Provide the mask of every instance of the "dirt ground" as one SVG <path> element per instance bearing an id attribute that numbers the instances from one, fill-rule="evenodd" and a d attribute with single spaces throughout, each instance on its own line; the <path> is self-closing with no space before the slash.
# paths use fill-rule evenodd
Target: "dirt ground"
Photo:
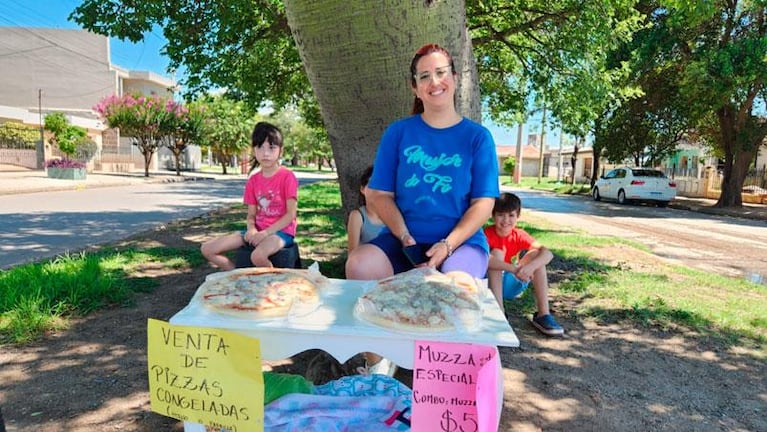
<path id="1" fill-rule="evenodd" d="M 746 350 L 729 348 L 712 339 L 681 329 L 644 328 L 631 323 L 580 317 L 574 312 L 577 300 L 555 291 L 551 307 L 567 331 L 564 338 L 546 338 L 535 331 L 522 316 L 509 311 L 510 321 L 521 342 L 520 349 L 501 348 L 505 396 L 500 431 L 767 431 L 767 384 L 765 363 Z M 49 335 L 34 344 L 19 347 L 3 346 L 0 352 L 0 406 L 9 432 L 112 431 L 140 432 L 183 431 L 181 422 L 150 412 L 146 357 L 146 323 L 148 318 L 167 320 L 185 305 L 211 268 L 195 270 L 163 273 L 148 268 L 146 273 L 159 279 L 161 286 L 151 293 L 138 295 L 135 306 L 105 310 L 75 321 L 69 329 Z M 352 371 L 359 362 L 357 357 L 342 366 L 312 350 L 271 366 L 277 371 L 305 373 L 319 383 Z M 198 244 L 208 234 L 200 220 L 176 223 L 128 240 L 139 244 L 175 246 Z M 552 287 L 578 270 L 555 260 L 550 269 Z M 636 250 L 622 265 L 654 266 L 659 258 Z M 629 252 L 619 246 L 598 252 L 606 261 Z M 312 260 L 311 252 L 301 250 L 306 263 Z M 396 376 L 408 383 L 407 370 Z"/>

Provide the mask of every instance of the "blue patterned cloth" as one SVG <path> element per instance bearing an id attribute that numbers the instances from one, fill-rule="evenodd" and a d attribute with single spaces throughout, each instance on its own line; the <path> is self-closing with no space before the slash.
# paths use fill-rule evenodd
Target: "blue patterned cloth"
<path id="1" fill-rule="evenodd" d="M 264 419 L 265 430 L 271 432 L 311 431 L 328 432 L 364 431 L 371 432 L 410 431 L 411 390 L 394 378 L 381 375 L 369 376 L 347 376 L 320 386 L 315 386 L 315 394 L 288 394 L 265 406 Z"/>

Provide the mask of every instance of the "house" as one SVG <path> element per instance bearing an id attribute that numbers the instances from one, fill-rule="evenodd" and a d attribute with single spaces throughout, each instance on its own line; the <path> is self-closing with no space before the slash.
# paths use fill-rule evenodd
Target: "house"
<path id="1" fill-rule="evenodd" d="M 111 64 L 109 38 L 82 30 L 0 26 L 0 68 L 3 72 L 0 82 L 0 122 L 13 122 L 40 128 L 45 114 L 52 112 L 63 112 L 73 124 L 86 127 L 89 135 L 98 145 L 99 150 L 94 161 L 95 169 L 107 171 L 130 170 L 135 165 L 143 168 L 143 158 L 129 140 L 119 136 L 119 132 L 102 124 L 92 109 L 104 96 L 136 92 L 172 96 L 176 88 L 175 80 L 150 72 L 128 70 Z M 27 149 L 20 149 L 12 155 L 5 149 L 0 149 L 0 163 L 21 164 L 30 168 L 41 168 L 39 157 L 20 156 L 19 152 L 36 151 Z M 55 155 L 55 150 L 46 145 L 44 158 Z M 30 166 L 30 160 L 36 160 L 35 164 Z M 153 169 L 158 165 L 155 159 Z"/>
<path id="2" fill-rule="evenodd" d="M 522 147 L 522 177 L 537 177 L 539 170 L 540 151 L 538 146 L 528 144 L 523 146 Z M 509 157 L 516 157 L 516 145 L 497 145 L 496 150 L 499 167 L 499 173 L 504 174 L 503 167 L 503 161 Z"/>
<path id="3" fill-rule="evenodd" d="M 572 181 L 573 171 L 575 174 L 575 179 L 576 183 L 589 183 L 594 176 L 594 161 L 593 148 L 589 146 L 579 147 L 576 154 L 574 147 L 563 147 L 559 149 L 553 149 L 551 157 L 553 163 L 549 173 L 549 177 L 553 177 L 560 178 L 568 182 Z M 561 172 L 561 176 L 556 174 Z M 574 162 L 572 157 L 575 156 Z"/>

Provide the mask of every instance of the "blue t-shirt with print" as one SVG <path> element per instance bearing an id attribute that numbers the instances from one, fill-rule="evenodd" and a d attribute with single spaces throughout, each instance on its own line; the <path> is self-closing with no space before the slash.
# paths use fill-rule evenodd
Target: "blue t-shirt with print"
<path id="1" fill-rule="evenodd" d="M 453 126 L 441 129 L 431 127 L 423 121 L 419 114 L 393 122 L 385 131 L 378 148 L 372 177 L 369 182 L 370 188 L 394 193 L 396 202 L 411 235 L 420 243 L 434 243 L 447 236 L 453 229 L 469 207 L 472 199 L 484 197 L 499 197 L 498 169 L 495 145 L 490 132 L 478 123 L 465 118 Z M 480 229 L 463 243 L 478 245 L 487 251 L 488 247 L 485 237 Z"/>

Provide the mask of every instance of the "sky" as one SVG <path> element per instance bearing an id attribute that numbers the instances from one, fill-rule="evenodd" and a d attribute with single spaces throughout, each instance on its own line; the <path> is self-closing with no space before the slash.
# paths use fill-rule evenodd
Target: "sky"
<path id="1" fill-rule="evenodd" d="M 0 0 L 0 26 L 16 26 L 73 29 L 79 29 L 79 25 L 68 20 L 69 14 L 82 2 L 78 0 Z M 111 62 L 116 65 L 131 70 L 151 71 L 166 76 L 170 76 L 166 70 L 169 63 L 168 59 L 160 53 L 165 41 L 160 29 L 146 34 L 143 42 L 136 44 L 121 41 L 115 38 L 110 38 Z"/>
<path id="2" fill-rule="evenodd" d="M 0 0 L 0 26 L 17 26 L 74 29 L 80 28 L 78 24 L 67 20 L 70 13 L 81 4 L 81 0 Z M 165 41 L 161 29 L 155 29 L 151 32 L 146 33 L 143 41 L 136 44 L 110 37 L 111 62 L 116 65 L 130 70 L 149 71 L 165 76 L 172 76 L 166 71 L 170 60 L 161 54 Z M 491 132 L 497 145 L 516 145 L 517 139 L 517 127 L 508 128 L 488 122 L 483 123 Z M 540 133 L 540 120 L 533 119 L 523 128 L 523 144 L 527 143 L 528 133 Z M 548 145 L 552 147 L 559 147 L 559 132 L 555 130 L 548 130 L 546 140 Z"/>

